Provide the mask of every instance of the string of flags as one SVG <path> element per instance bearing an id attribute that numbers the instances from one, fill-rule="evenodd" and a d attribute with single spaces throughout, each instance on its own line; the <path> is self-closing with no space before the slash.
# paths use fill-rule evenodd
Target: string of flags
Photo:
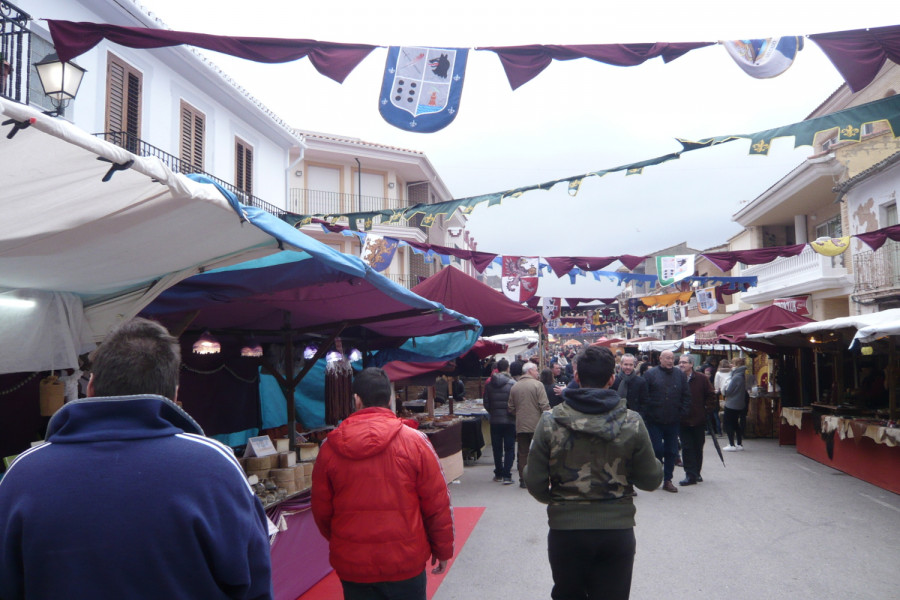
<path id="1" fill-rule="evenodd" d="M 415 254 L 422 254 L 429 263 L 437 256 L 445 265 L 450 264 L 451 257 L 473 261 L 473 265 L 480 274 L 491 264 L 501 265 L 502 276 L 518 281 L 524 278 L 541 276 L 541 271 L 553 272 L 558 278 L 568 274 L 573 285 L 578 277 L 591 273 L 595 280 L 606 278 L 619 284 L 633 282 L 644 284 L 667 286 L 682 281 L 698 282 L 703 287 L 722 282 L 756 285 L 756 277 L 693 277 L 697 255 L 706 258 L 724 272 L 731 271 L 738 262 L 748 265 L 767 264 L 781 257 L 797 256 L 808 246 L 817 253 L 831 257 L 843 254 L 850 246 L 850 238 L 856 237 L 876 252 L 887 240 L 900 241 L 900 225 L 894 225 L 872 231 L 834 238 L 821 238 L 809 243 L 720 252 L 705 252 L 695 255 L 655 256 L 657 275 L 601 270 L 617 260 L 632 271 L 646 260 L 647 256 L 626 255 L 598 257 L 540 257 L 544 262 L 533 263 L 531 258 L 521 263 L 522 257 L 511 257 L 493 253 L 453 248 L 417 242 L 411 242 L 374 234 L 352 230 L 348 227 L 317 220 L 324 231 L 357 237 L 363 244 L 362 259 L 380 272 L 389 266 L 398 246 L 410 246 Z M 518 290 L 518 283 L 510 284 Z"/>
<path id="2" fill-rule="evenodd" d="M 470 214 L 479 204 L 498 205 L 505 199 L 521 197 L 526 192 L 536 190 L 549 190 L 559 184 L 566 183 L 570 197 L 577 194 L 584 179 L 591 177 L 601 177 L 610 173 L 624 171 L 628 175 L 640 175 L 645 167 L 676 160 L 684 153 L 741 139 L 749 139 L 751 143 L 749 153 L 753 155 L 768 155 L 775 138 L 794 137 L 794 147 L 813 146 L 818 133 L 835 131 L 839 142 L 860 142 L 863 124 L 886 121 L 892 137 L 900 136 L 900 94 L 898 94 L 816 118 L 771 129 L 747 134 L 731 134 L 694 140 L 676 139 L 683 149 L 677 152 L 634 163 L 579 174 L 559 179 L 498 192 L 431 204 L 417 204 L 404 208 L 370 211 L 303 215 L 288 213 L 283 217 L 288 223 L 298 228 L 318 221 L 334 222 L 346 218 L 352 230 L 369 230 L 376 224 L 397 224 L 421 215 L 421 225 L 431 227 L 439 216 L 448 216 L 459 210 L 464 214 Z"/>
<path id="3" fill-rule="evenodd" d="M 383 46 L 327 42 L 303 39 L 225 36 L 149 28 L 124 27 L 107 24 L 47 19 L 59 60 L 69 61 L 94 47 L 104 39 L 126 47 L 147 49 L 181 45 L 190 45 L 258 62 L 281 63 L 308 58 L 320 73 L 340 83 L 375 49 Z M 468 54 L 468 48 L 389 46 L 380 98 L 381 115 L 391 124 L 408 131 L 431 133 L 448 126 L 458 113 Z M 571 45 L 486 46 L 474 50 L 497 53 L 513 91 L 533 79 L 554 61 L 584 58 L 616 66 L 636 66 L 659 56 L 667 63 L 689 52 L 717 44 L 711 41 L 696 42 Z M 818 45 L 854 92 L 869 84 L 886 60 L 900 63 L 900 25 L 806 35 Z M 790 67 L 803 45 L 804 35 L 718 42 L 745 73 L 754 78 L 771 78 L 782 74 Z"/>

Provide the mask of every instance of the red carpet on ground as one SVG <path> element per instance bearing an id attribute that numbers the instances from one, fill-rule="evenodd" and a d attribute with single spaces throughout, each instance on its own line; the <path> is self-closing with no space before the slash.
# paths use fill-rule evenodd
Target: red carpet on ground
<path id="1" fill-rule="evenodd" d="M 432 575 L 430 565 L 426 568 L 427 578 L 427 598 L 431 600 L 444 578 L 452 567 L 455 560 L 484 511 L 486 507 L 453 507 L 455 532 L 454 556 L 449 562 L 447 570 L 439 575 Z M 296 600 L 338 600 L 343 597 L 341 584 L 333 570 L 331 573 L 302 595 Z"/>

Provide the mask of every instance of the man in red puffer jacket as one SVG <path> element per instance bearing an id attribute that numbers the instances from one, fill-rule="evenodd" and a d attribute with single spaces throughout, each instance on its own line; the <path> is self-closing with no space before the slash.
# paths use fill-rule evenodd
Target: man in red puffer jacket
<path id="1" fill-rule="evenodd" d="M 392 385 L 382 368 L 366 368 L 355 376 L 352 389 L 357 410 L 330 434 L 320 449 L 312 476 L 312 510 L 317 526 L 330 545 L 330 561 L 342 583 L 345 599 L 368 598 L 377 593 L 386 598 L 426 598 L 425 564 L 430 556 L 434 574 L 442 573 L 453 554 L 453 525 L 449 494 L 437 456 L 425 435 L 404 425 L 390 408 L 393 397 Z"/>

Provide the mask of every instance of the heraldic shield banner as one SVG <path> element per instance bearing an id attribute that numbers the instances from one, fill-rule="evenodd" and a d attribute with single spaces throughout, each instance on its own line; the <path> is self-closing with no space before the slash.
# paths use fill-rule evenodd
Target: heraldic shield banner
<path id="1" fill-rule="evenodd" d="M 536 294 L 538 286 L 538 257 L 502 256 L 501 284 L 503 293 L 511 300 L 518 302 L 525 302 Z"/>
<path id="2" fill-rule="evenodd" d="M 388 52 L 380 99 L 380 112 L 384 119 L 393 126 L 409 131 L 427 133 L 439 131 L 451 123 L 458 112 L 462 92 L 468 49 L 461 48 L 397 47 L 392 45 Z"/>

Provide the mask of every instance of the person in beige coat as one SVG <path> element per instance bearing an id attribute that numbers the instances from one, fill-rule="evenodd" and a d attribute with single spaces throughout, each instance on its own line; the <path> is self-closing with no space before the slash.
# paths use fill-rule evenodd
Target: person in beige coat
<path id="1" fill-rule="evenodd" d="M 516 426 L 517 458 L 517 465 L 520 487 L 525 489 L 524 472 L 531 443 L 537 424 L 543 413 L 551 409 L 543 384 L 539 380 L 537 364 L 530 362 L 523 364 L 523 374 L 510 390 L 508 404 L 508 412 L 515 416 Z"/>

